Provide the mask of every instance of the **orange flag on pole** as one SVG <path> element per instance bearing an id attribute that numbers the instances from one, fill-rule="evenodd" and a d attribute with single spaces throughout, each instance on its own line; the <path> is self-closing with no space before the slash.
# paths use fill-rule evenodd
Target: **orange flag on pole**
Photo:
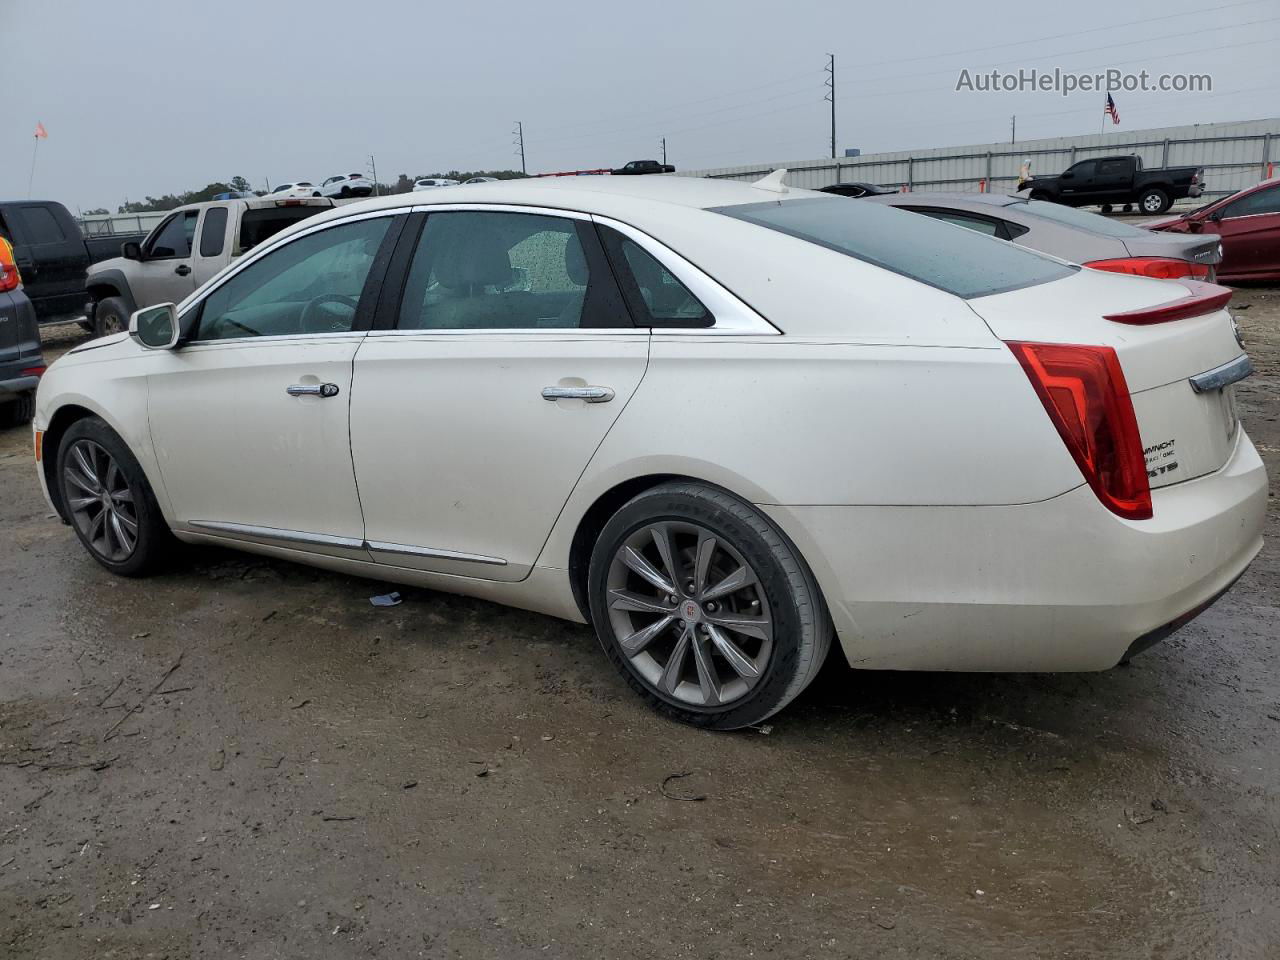
<path id="1" fill-rule="evenodd" d="M 34 133 L 34 137 L 37 139 L 47 139 L 48 135 L 46 130 L 41 122 L 37 122 Z"/>

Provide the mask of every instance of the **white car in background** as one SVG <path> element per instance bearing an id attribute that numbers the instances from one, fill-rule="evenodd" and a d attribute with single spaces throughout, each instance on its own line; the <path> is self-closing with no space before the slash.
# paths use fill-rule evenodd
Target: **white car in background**
<path id="1" fill-rule="evenodd" d="M 345 175 L 339 175 L 328 178 L 319 187 L 315 195 L 333 198 L 367 197 L 373 193 L 374 186 L 373 181 L 362 174 L 356 173 Z"/>
<path id="2" fill-rule="evenodd" d="M 499 178 L 483 176 L 476 176 L 463 181 L 464 186 L 465 185 L 475 184 L 489 182 L 497 182 Z"/>
<path id="3" fill-rule="evenodd" d="M 851 665 L 867 669 L 1069 671 L 1106 669 L 1168 635 L 1220 597 L 1259 552 L 1269 490 L 1263 464 L 1238 419 L 1231 386 L 1251 371 L 1219 287 L 1088 270 L 912 212 L 784 187 L 776 174 L 756 184 L 674 177 L 547 179 L 373 199 L 310 217 L 253 250 L 182 301 L 134 313 L 128 333 L 73 348 L 42 377 L 34 422 L 37 474 L 53 507 L 100 565 L 125 576 L 156 568 L 169 539 L 223 545 L 376 579 L 471 595 L 593 625 L 608 656 L 635 692 L 670 717 L 718 730 L 758 723 L 783 707 L 815 677 L 834 639 Z"/>
<path id="4" fill-rule="evenodd" d="M 453 186 L 459 185 L 459 181 L 445 178 L 424 178 L 415 181 L 413 188 L 413 192 L 428 190 L 440 187 Z"/>
<path id="5" fill-rule="evenodd" d="M 317 196 L 318 192 L 316 188 L 311 182 L 299 181 L 300 182 L 279 184 L 264 195 L 272 198 L 304 198 Z"/>

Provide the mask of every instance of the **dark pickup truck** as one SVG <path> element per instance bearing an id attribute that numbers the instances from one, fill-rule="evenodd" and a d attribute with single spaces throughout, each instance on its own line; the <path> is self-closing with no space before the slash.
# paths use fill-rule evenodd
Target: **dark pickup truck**
<path id="1" fill-rule="evenodd" d="M 1141 158 L 1135 155 L 1095 158 L 1079 161 L 1059 175 L 1034 176 L 1018 183 L 1018 191 L 1029 190 L 1031 199 L 1046 200 L 1072 206 L 1128 204 L 1136 203 L 1143 214 L 1159 214 L 1167 210 L 1174 200 L 1200 196 L 1204 188 L 1203 168 L 1193 166 L 1143 169 Z"/>
<path id="2" fill-rule="evenodd" d="M 636 175 L 670 173 L 676 172 L 673 165 L 661 163 L 655 160 L 634 160 L 617 169 L 611 171 L 611 175 Z"/>
<path id="3" fill-rule="evenodd" d="M 86 241 L 75 220 L 62 204 L 50 201 L 0 201 L 0 236 L 9 240 L 29 298 L 41 323 L 65 319 L 81 314 L 85 298 L 85 282 L 87 270 L 91 264 L 120 255 L 123 242 L 142 240 L 142 234 L 119 235 Z"/>

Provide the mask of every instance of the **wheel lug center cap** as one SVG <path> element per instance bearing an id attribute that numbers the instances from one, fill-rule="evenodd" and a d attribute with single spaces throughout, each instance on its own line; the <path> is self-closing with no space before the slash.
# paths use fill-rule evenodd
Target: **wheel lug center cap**
<path id="1" fill-rule="evenodd" d="M 702 621 L 703 617 L 703 612 L 701 607 L 695 600 L 687 599 L 681 603 L 681 613 L 684 620 L 688 623 L 697 623 Z"/>

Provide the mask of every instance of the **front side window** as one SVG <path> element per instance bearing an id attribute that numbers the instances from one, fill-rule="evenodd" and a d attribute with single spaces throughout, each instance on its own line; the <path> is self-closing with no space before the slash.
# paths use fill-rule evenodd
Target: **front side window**
<path id="1" fill-rule="evenodd" d="M 199 215 L 198 211 L 187 211 L 173 215 L 162 223 L 148 241 L 144 252 L 147 259 L 185 258 L 190 256 L 197 222 Z"/>
<path id="2" fill-rule="evenodd" d="M 1092 175 L 1096 167 L 1097 161 L 1091 160 L 1087 160 L 1076 163 L 1065 172 L 1071 174 L 1076 177 L 1084 177 Z"/>
<path id="3" fill-rule="evenodd" d="M 200 341 L 263 336 L 282 336 L 352 331 L 362 292 L 392 218 L 379 217 L 328 228 L 293 240 L 252 263 L 215 290 L 203 302 L 194 339 Z"/>
<path id="4" fill-rule="evenodd" d="M 407 277 L 398 320 L 399 329 L 493 329 L 570 328 L 597 325 L 583 320 L 590 313 L 589 294 L 593 279 L 576 220 L 533 214 L 472 211 L 429 213 Z"/>
<path id="5" fill-rule="evenodd" d="M 213 257 L 218 256 L 223 252 L 228 216 L 228 210 L 224 207 L 211 207 L 206 210 L 204 222 L 201 228 L 199 251 L 201 257 Z"/>
<path id="6" fill-rule="evenodd" d="M 956 230 L 931 218 L 877 204 L 852 204 L 840 197 L 828 196 L 712 208 L 716 212 L 833 250 L 967 299 L 1043 283 L 1069 276 L 1080 268 L 1064 265 L 1025 248 L 984 237 L 972 231 Z"/>
<path id="7" fill-rule="evenodd" d="M 1259 190 L 1232 203 L 1225 208 L 1222 215 L 1224 219 L 1238 217 L 1266 214 L 1280 213 L 1280 188 L 1271 188 L 1263 190 Z"/>

